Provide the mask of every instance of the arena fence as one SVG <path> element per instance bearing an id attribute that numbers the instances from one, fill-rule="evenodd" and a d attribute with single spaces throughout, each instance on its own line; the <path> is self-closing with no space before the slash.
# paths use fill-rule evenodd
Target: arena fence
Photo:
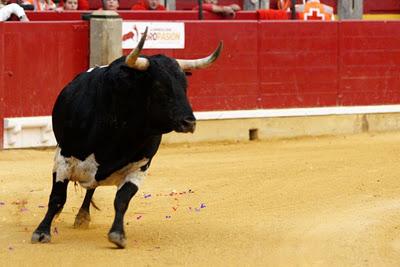
<path id="1" fill-rule="evenodd" d="M 145 49 L 144 54 L 162 53 L 175 58 L 197 58 L 209 54 L 217 45 L 220 40 L 224 40 L 224 50 L 220 59 L 211 68 L 196 71 L 189 78 L 189 97 L 199 119 L 212 123 L 216 120 L 245 120 L 282 117 L 282 118 L 339 115 L 355 115 L 356 124 L 364 130 L 366 114 L 398 113 L 400 109 L 400 36 L 400 21 L 297 22 L 292 21 L 224 20 L 182 20 L 185 25 L 185 49 Z M 5 148 L 54 145 L 49 116 L 56 97 L 60 91 L 75 75 L 89 68 L 89 22 L 80 20 L 63 21 L 35 21 L 28 23 L 7 22 L 0 25 L 0 118 L 4 123 L 0 124 L 1 147 Z M 397 129 L 399 124 L 396 119 L 390 123 L 390 129 Z M 216 127 L 218 134 L 218 139 L 224 139 L 223 130 Z M 256 122 L 257 127 L 267 127 L 268 123 Z M 330 134 L 329 130 L 318 133 Z M 308 134 L 303 130 L 298 134 Z"/>

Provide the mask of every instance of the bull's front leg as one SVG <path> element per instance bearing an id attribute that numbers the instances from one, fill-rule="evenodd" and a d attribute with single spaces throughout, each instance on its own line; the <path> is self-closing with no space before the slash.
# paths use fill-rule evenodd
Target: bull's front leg
<path id="1" fill-rule="evenodd" d="M 50 242 L 51 238 L 50 231 L 52 222 L 54 218 L 57 213 L 61 212 L 62 209 L 66 201 L 67 193 L 67 189 L 69 180 L 67 178 L 63 181 L 56 181 L 56 171 L 53 174 L 53 181 L 52 190 L 49 198 L 48 209 L 46 214 L 44 218 L 37 228 L 33 233 L 31 240 L 32 243 L 38 243 L 36 242 L 46 243 Z"/>
<path id="2" fill-rule="evenodd" d="M 126 245 L 126 241 L 123 221 L 125 213 L 129 205 L 131 198 L 135 195 L 138 190 L 138 186 L 128 180 L 117 192 L 116 197 L 114 201 L 115 215 L 114 221 L 110 230 L 108 236 L 109 241 L 115 244 L 120 248 L 124 248 Z"/>

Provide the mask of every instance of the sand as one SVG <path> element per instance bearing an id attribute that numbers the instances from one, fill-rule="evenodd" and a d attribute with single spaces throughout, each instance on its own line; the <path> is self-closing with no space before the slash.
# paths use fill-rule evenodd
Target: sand
<path id="1" fill-rule="evenodd" d="M 44 215 L 51 186 L 51 172 L 54 149 L 0 151 L 0 266 L 155 266 L 400 266 L 400 133 L 387 133 L 346 136 L 226 143 L 187 144 L 162 146 L 154 159 L 146 181 L 131 203 L 125 218 L 125 228 L 128 239 L 126 249 L 120 250 L 107 241 L 107 233 L 112 222 L 115 187 L 100 187 L 93 198 L 102 211 L 91 209 L 92 219 L 89 229 L 73 229 L 74 217 L 83 199 L 84 190 L 70 183 L 67 202 L 61 215 L 53 222 L 51 244 L 30 244 L 31 234 Z"/>

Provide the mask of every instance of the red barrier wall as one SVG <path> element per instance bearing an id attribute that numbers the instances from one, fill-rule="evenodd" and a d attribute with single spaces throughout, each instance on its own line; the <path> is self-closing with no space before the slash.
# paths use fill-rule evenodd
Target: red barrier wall
<path id="1" fill-rule="evenodd" d="M 24 23 L 14 22 L 0 23 L 0 134 L 0 148 L 3 148 L 3 117 L 16 117 L 50 115 L 54 101 L 60 90 L 77 74 L 88 67 L 89 44 L 88 23 L 79 21 L 73 22 L 36 22 Z"/>
<path id="2" fill-rule="evenodd" d="M 287 21 L 277 22 L 249 20 L 250 21 L 185 21 L 186 40 L 185 49 L 167 50 L 143 50 L 145 54 L 163 53 L 174 58 L 194 58 L 206 56 L 215 48 L 220 40 L 224 40 L 224 50 L 219 60 L 211 68 L 195 71 L 189 78 L 189 95 L 195 111 L 270 108 L 316 107 L 322 106 L 400 104 L 400 21 L 382 22 L 361 21 L 331 22 L 301 22 Z M 88 64 L 88 23 L 83 21 L 62 22 L 0 23 L 0 117 L 12 117 L 50 115 L 56 95 L 78 72 L 87 70 Z"/>
<path id="3" fill-rule="evenodd" d="M 3 95 L 5 104 L 4 117 L 34 116 L 47 115 L 51 114 L 52 103 L 60 90 L 77 74 L 88 67 L 89 45 L 88 22 L 45 22 L 17 23 L 11 22 L 2 24 L 4 39 L 2 45 L 4 50 L 1 56 L 2 74 L 5 91 Z"/>
<path id="4" fill-rule="evenodd" d="M 4 129 L 3 121 L 5 109 L 5 104 L 4 93 L 5 89 L 4 82 L 4 74 L 3 76 L 4 70 L 4 58 L 3 60 L 4 54 L 4 23 L 0 23 L 0 149 L 3 148 L 3 135 Z"/>
<path id="5" fill-rule="evenodd" d="M 339 93 L 338 97 L 340 105 L 363 105 L 400 103 L 400 41 L 400 22 L 387 22 L 383 23 L 377 22 L 360 23 L 352 22 L 342 23 L 339 29 L 339 66 L 340 70 L 339 77 Z"/>
<path id="6" fill-rule="evenodd" d="M 259 69 L 259 81 L 260 83 L 258 107 L 268 108 L 275 107 L 281 107 L 332 106 L 337 105 L 337 92 L 338 68 L 337 64 L 338 54 L 338 47 L 337 43 L 339 23 L 333 23 L 315 22 L 311 23 L 303 22 L 298 23 L 286 22 L 281 22 L 277 24 L 265 23 L 260 23 L 259 40 L 259 55 L 258 59 Z"/>

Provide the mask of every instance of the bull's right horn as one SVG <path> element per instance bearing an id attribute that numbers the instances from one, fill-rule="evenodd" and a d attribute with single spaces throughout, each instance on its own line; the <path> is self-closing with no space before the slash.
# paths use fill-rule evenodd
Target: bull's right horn
<path id="1" fill-rule="evenodd" d="M 140 53 L 143 48 L 147 35 L 148 27 L 146 27 L 146 29 L 141 38 L 136 48 L 133 50 L 131 52 L 126 58 L 125 63 L 131 68 L 142 71 L 147 70 L 150 64 L 148 60 L 148 59 L 140 57 L 139 58 Z"/>
<path id="2" fill-rule="evenodd" d="M 222 50 L 223 46 L 223 42 L 221 40 L 218 47 L 211 55 L 207 57 L 198 59 L 190 59 L 192 60 L 184 59 L 176 59 L 176 60 L 181 68 L 181 69 L 185 71 L 194 69 L 205 68 L 212 64 L 219 56 Z"/>

